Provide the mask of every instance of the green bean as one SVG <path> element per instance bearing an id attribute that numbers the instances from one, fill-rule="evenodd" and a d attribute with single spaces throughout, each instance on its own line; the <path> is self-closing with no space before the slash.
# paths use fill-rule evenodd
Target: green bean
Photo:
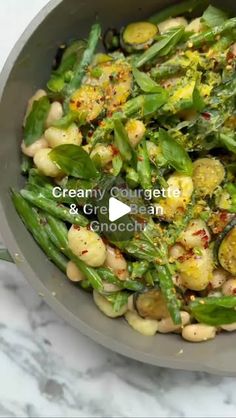
<path id="1" fill-rule="evenodd" d="M 99 291 L 103 290 L 103 286 L 101 278 L 95 269 L 88 266 L 76 256 L 73 253 L 68 246 L 68 241 L 67 237 L 68 231 L 64 223 L 50 215 L 47 214 L 46 217 L 47 220 L 52 232 L 52 238 L 56 237 L 55 242 L 54 240 L 55 245 L 59 246 L 60 250 L 72 261 L 73 261 L 81 272 L 82 272 L 93 288 Z"/>
<path id="2" fill-rule="evenodd" d="M 66 95 L 70 97 L 72 93 L 81 86 L 82 81 L 86 71 L 93 57 L 96 48 L 100 37 L 101 35 L 101 28 L 100 24 L 96 23 L 92 27 L 89 35 L 87 47 L 84 52 L 82 58 L 77 67 L 75 67 L 74 72 L 74 76 L 70 83 L 68 85 L 66 89 Z"/>
<path id="3" fill-rule="evenodd" d="M 140 278 L 148 271 L 149 267 L 149 263 L 145 261 L 138 261 L 130 263 L 130 274 L 132 279 Z"/>
<path id="4" fill-rule="evenodd" d="M 187 44 L 189 47 L 193 47 L 197 48 L 201 46 L 202 44 L 207 43 L 213 42 L 217 39 L 215 38 L 225 32 L 229 31 L 229 32 L 236 28 L 236 18 L 231 18 L 233 19 L 229 19 L 222 24 L 202 33 L 191 36 Z"/>
<path id="5" fill-rule="evenodd" d="M 167 266 L 156 265 L 157 277 L 160 287 L 162 293 L 166 301 L 168 309 L 170 313 L 172 319 L 175 324 L 181 324 L 180 307 L 180 303 L 177 298 L 176 293 L 176 291 L 173 283 L 171 274 Z"/>
<path id="6" fill-rule="evenodd" d="M 121 120 L 117 118 L 115 119 L 114 120 L 114 127 L 115 139 L 115 143 L 122 157 L 125 161 L 130 161 L 132 158 L 132 149 L 130 144 L 129 141 L 128 135 L 125 129 Z"/>
<path id="7" fill-rule="evenodd" d="M 73 215 L 70 213 L 70 209 L 63 205 L 58 204 L 54 201 L 47 198 L 40 191 L 40 194 L 37 194 L 31 191 L 23 189 L 20 193 L 25 199 L 33 205 L 41 209 L 58 218 L 75 225 L 85 226 L 88 224 L 88 220 L 84 216 L 80 214 Z"/>
<path id="8" fill-rule="evenodd" d="M 22 156 L 21 169 L 22 174 L 26 175 L 27 174 L 28 174 L 33 165 L 32 158 L 29 157 L 23 154 Z"/>
<path id="9" fill-rule="evenodd" d="M 182 66 L 180 64 L 168 63 L 170 64 L 165 63 L 157 67 L 152 68 L 151 71 L 151 75 L 154 79 L 159 80 L 165 79 L 168 78 L 175 76 L 184 70 Z M 186 68 L 185 72 L 187 70 Z"/>
<path id="10" fill-rule="evenodd" d="M 12 199 L 15 207 L 17 211 L 24 223 L 27 228 L 31 233 L 34 238 L 51 261 L 52 260 L 65 274 L 66 270 L 67 262 L 65 258 L 51 242 L 48 238 L 47 233 L 44 228 L 40 221 L 40 218 L 35 208 L 28 204 L 28 202 L 22 197 L 20 193 L 12 192 Z"/>
<path id="11" fill-rule="evenodd" d="M 133 291 L 140 291 L 144 289 L 144 285 L 141 283 L 137 281 L 133 280 L 119 280 L 119 279 L 110 269 L 101 267 L 97 269 L 98 274 L 106 281 L 117 286 L 118 287 L 122 289 L 127 289 Z"/>
<path id="12" fill-rule="evenodd" d="M 137 59 L 135 64 L 137 68 L 141 67 L 145 64 L 150 61 L 154 58 L 158 56 L 163 56 L 168 54 L 173 51 L 173 50 L 179 42 L 181 39 L 184 33 L 184 27 L 181 26 L 174 31 L 172 31 L 165 36 L 162 36 L 161 39 L 154 44 L 142 54 Z"/>
<path id="13" fill-rule="evenodd" d="M 140 143 L 137 149 L 137 172 L 139 176 L 140 182 L 143 189 L 151 189 L 152 187 L 151 174 L 151 170 L 149 158 L 147 151 L 146 140 L 143 140 L 141 144 Z"/>
<path id="14" fill-rule="evenodd" d="M 198 9 L 203 6 L 207 3 L 206 0 L 189 0 L 170 6 L 151 16 L 149 19 L 150 22 L 157 24 L 171 17 L 181 16 L 183 14 L 189 12 L 190 14 L 193 10 Z"/>

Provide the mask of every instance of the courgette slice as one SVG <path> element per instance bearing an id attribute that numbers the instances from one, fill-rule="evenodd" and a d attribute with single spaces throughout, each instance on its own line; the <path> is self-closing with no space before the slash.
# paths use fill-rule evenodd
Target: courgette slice
<path id="1" fill-rule="evenodd" d="M 78 113 L 78 117 L 84 119 L 88 122 L 95 120 L 101 113 L 103 109 L 104 103 L 104 95 L 102 91 L 99 87 L 95 86 L 88 85 L 84 85 L 74 92 L 71 98 L 70 103 L 70 110 L 74 112 Z"/>
<path id="2" fill-rule="evenodd" d="M 123 29 L 121 33 L 121 45 L 123 49 L 130 53 L 134 51 L 143 50 L 152 44 L 155 38 L 159 31 L 157 25 L 150 22 L 136 22 L 130 24 Z"/>
<path id="3" fill-rule="evenodd" d="M 161 293 L 159 289 L 152 289 L 154 290 L 149 290 L 142 293 L 136 293 L 134 297 L 134 304 L 135 308 L 140 316 L 144 318 L 149 318 L 158 320 L 169 317 L 169 312 L 164 298 Z"/>
<path id="4" fill-rule="evenodd" d="M 226 227 L 224 230 L 219 236 L 216 242 L 216 250 L 218 258 L 219 264 L 227 271 L 233 275 L 236 275 L 236 216 Z"/>
<path id="5" fill-rule="evenodd" d="M 114 111 L 120 106 L 126 102 L 131 93 L 132 89 L 132 81 L 133 83 L 131 67 L 127 62 L 120 60 L 115 61 L 111 61 L 100 64 L 93 68 L 93 70 L 88 76 L 86 83 L 94 86 L 98 86 L 104 93 L 105 101 L 105 106 L 109 113 Z M 94 77 L 93 73 L 95 68 L 99 71 L 99 77 Z"/>

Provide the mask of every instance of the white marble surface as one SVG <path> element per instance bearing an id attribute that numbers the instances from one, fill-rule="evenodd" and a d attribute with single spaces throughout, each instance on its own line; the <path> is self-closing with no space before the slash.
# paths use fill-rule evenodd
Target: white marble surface
<path id="1" fill-rule="evenodd" d="M 7 417 L 129 417 L 236 417 L 235 379 L 212 376 L 203 374 L 168 370 L 140 364 L 117 355 L 97 345 L 81 335 L 56 316 L 33 291 L 14 265 L 0 262 L 0 417 Z M 36 12 L 47 3 L 47 0 L 0 0 L 0 65 L 1 67 L 15 41 Z"/>

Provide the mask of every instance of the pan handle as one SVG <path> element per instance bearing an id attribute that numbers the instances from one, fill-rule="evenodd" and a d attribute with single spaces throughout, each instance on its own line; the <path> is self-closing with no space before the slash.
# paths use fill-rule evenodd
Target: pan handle
<path id="1" fill-rule="evenodd" d="M 7 249 L 3 248 L 0 248 L 0 260 L 6 261 L 9 262 L 14 263 L 14 261 L 11 256 Z"/>

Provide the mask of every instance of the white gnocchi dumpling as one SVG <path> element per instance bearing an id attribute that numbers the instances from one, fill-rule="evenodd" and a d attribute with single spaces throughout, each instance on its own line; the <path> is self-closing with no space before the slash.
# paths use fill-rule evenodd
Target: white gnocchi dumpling
<path id="1" fill-rule="evenodd" d="M 197 33 L 202 31 L 203 27 L 203 25 L 201 21 L 201 17 L 193 19 L 188 25 L 187 24 L 186 31 L 194 32 Z"/>
<path id="2" fill-rule="evenodd" d="M 111 318 L 116 318 L 122 316 L 126 313 L 127 309 L 127 304 L 123 305 L 118 311 L 115 311 L 112 305 L 105 297 L 94 290 L 93 293 L 93 298 L 96 305 L 100 310 L 102 312 L 107 316 Z"/>
<path id="3" fill-rule="evenodd" d="M 180 280 L 182 285 L 188 289 L 199 291 L 204 290 L 212 279 L 213 267 L 213 255 L 211 250 L 202 248 L 198 254 L 190 253 L 186 256 L 184 261 L 178 265 L 178 269 L 180 273 Z"/>
<path id="4" fill-rule="evenodd" d="M 140 317 L 137 313 L 138 312 L 129 311 L 125 314 L 125 318 L 130 326 L 135 330 L 142 334 L 143 335 L 147 336 L 151 336 L 155 335 L 158 330 L 158 321 L 154 319 L 149 319 Z"/>
<path id="5" fill-rule="evenodd" d="M 63 108 L 60 102 L 54 101 L 50 106 L 50 107 L 46 122 L 46 127 L 48 128 L 51 126 L 57 121 L 62 118 L 63 114 Z"/>
<path id="6" fill-rule="evenodd" d="M 92 151 L 90 155 L 91 158 L 96 158 L 94 157 L 98 156 L 102 167 L 104 167 L 108 164 L 111 163 L 114 156 L 114 151 L 112 146 L 111 145 L 97 144 Z"/>
<path id="7" fill-rule="evenodd" d="M 79 282 L 85 279 L 85 277 L 83 273 L 82 273 L 74 262 L 70 261 L 67 264 L 66 274 L 69 280 L 70 280 L 73 282 Z"/>
<path id="8" fill-rule="evenodd" d="M 188 24 L 187 20 L 183 17 L 177 17 L 175 18 L 170 18 L 158 24 L 158 27 L 161 34 L 166 32 L 171 29 L 180 26 L 184 26 L 185 28 Z"/>
<path id="9" fill-rule="evenodd" d="M 32 144 L 28 146 L 26 146 L 24 140 L 22 141 L 21 145 L 21 149 L 24 155 L 33 158 L 38 151 L 45 148 L 48 148 L 48 144 L 44 136 L 37 140 Z"/>
<path id="10" fill-rule="evenodd" d="M 134 148 L 138 145 L 143 138 L 145 134 L 146 130 L 146 128 L 143 122 L 139 120 L 135 119 L 129 119 L 125 126 L 125 129 L 128 135 L 129 141 L 131 146 Z"/>
<path id="11" fill-rule="evenodd" d="M 98 267 L 104 264 L 106 257 L 106 247 L 103 241 L 97 233 L 85 227 L 78 226 L 72 225 L 68 233 L 68 245 L 71 250 L 78 258 L 84 262 L 89 266 L 94 267 Z"/>
<path id="12" fill-rule="evenodd" d="M 45 148 L 37 151 L 34 156 L 34 164 L 43 175 L 48 176 L 53 178 L 62 176 L 62 172 L 52 160 L 50 159 L 49 154 L 51 152 L 51 148 Z"/>
<path id="13" fill-rule="evenodd" d="M 180 210 L 181 214 L 187 206 L 191 199 L 193 191 L 193 182 L 191 177 L 183 174 L 175 173 L 171 175 L 167 181 L 170 196 L 166 198 L 159 201 L 159 205 L 161 205 L 163 209 L 163 217 L 168 220 L 172 220 L 178 214 Z"/>
<path id="14" fill-rule="evenodd" d="M 44 135 L 50 147 L 52 148 L 65 144 L 69 144 L 80 145 L 82 141 L 82 135 L 78 128 L 76 124 L 72 124 L 66 129 L 60 129 L 56 127 L 51 127 L 46 130 Z"/>
<path id="15" fill-rule="evenodd" d="M 33 105 L 34 102 L 39 100 L 43 97 L 47 96 L 46 90 L 40 89 L 38 90 L 37 90 L 35 94 L 29 99 L 27 109 L 26 111 L 24 120 L 23 124 L 25 127 L 26 120 L 32 109 Z"/>
<path id="16" fill-rule="evenodd" d="M 210 240 L 210 234 L 205 222 L 200 219 L 196 219 L 191 221 L 185 231 L 182 232 L 178 239 L 178 243 L 179 241 L 186 249 L 197 248 L 203 248 L 201 247 L 207 248 L 209 244 Z"/>
<path id="17" fill-rule="evenodd" d="M 127 263 L 124 257 L 120 251 L 119 249 L 111 247 L 112 246 L 107 246 L 107 251 L 105 263 L 105 266 L 111 269 L 120 280 L 126 280 L 128 277 L 128 270 Z"/>

